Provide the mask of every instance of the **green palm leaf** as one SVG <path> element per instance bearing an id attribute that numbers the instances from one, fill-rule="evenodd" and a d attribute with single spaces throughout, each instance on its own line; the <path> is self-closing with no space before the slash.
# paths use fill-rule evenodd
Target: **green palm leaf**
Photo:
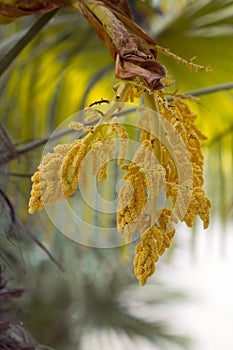
<path id="1" fill-rule="evenodd" d="M 211 72 L 198 72 L 190 71 L 173 61 L 169 58 L 160 56 L 160 60 L 165 64 L 172 77 L 175 78 L 177 86 L 180 91 L 190 91 L 209 86 L 233 81 L 232 59 L 233 23 L 233 1 L 216 0 L 214 1 L 197 1 L 183 9 L 179 14 L 175 13 L 175 15 L 172 19 L 156 32 L 156 24 L 152 31 L 160 45 L 168 48 L 173 52 L 184 58 L 189 59 L 197 56 L 196 62 L 213 68 Z M 200 115 L 199 122 L 202 128 L 209 137 L 212 137 L 220 131 L 232 125 L 232 101 L 233 95 L 229 90 L 225 92 L 216 93 L 212 96 L 208 95 L 201 97 L 201 104 L 197 109 Z M 214 123 L 210 122 L 214 120 Z"/>

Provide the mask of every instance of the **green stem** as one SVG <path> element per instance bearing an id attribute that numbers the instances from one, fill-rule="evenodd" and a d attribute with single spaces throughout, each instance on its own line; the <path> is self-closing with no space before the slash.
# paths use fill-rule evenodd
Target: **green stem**
<path id="1" fill-rule="evenodd" d="M 159 113 L 158 108 L 158 107 L 154 94 L 151 94 L 147 92 L 144 94 L 145 107 L 149 109 L 148 114 L 149 112 L 149 118 L 150 128 L 151 138 L 154 139 L 156 138 L 153 143 L 155 156 L 160 162 L 161 158 L 161 151 L 160 142 L 157 136 L 160 129 L 159 120 L 159 118 L 155 114 Z"/>
<path id="2" fill-rule="evenodd" d="M 58 11 L 58 9 L 53 10 L 53 11 L 46 13 L 39 18 L 29 29 L 17 43 L 6 53 L 2 59 L 0 59 L 0 77 L 1 77 L 15 59 L 20 53 L 35 37 L 41 30 L 50 20 Z"/>
<path id="3" fill-rule="evenodd" d="M 160 112 L 159 111 L 157 103 L 154 94 L 151 94 L 147 92 L 144 95 L 144 104 L 146 108 L 148 108 L 149 117 L 150 131 L 151 137 L 153 141 L 153 148 L 154 152 L 155 160 L 161 161 L 161 146 L 159 138 L 157 136 L 160 129 L 159 120 L 156 114 Z M 151 198 L 151 215 L 150 213 L 151 220 L 151 224 L 152 226 L 155 222 L 157 216 L 158 204 L 158 196 Z M 154 159 L 152 159 L 153 163 Z"/>
<path id="4" fill-rule="evenodd" d="M 119 108 L 119 104 L 123 102 L 124 101 L 124 97 L 129 87 L 129 83 L 127 82 L 121 81 L 118 86 L 116 94 L 113 100 L 110 104 L 106 112 L 102 118 L 100 120 L 98 124 L 102 124 L 109 121 L 114 112 Z"/>
<path id="5" fill-rule="evenodd" d="M 102 24 L 103 27 L 113 41 L 113 42 L 118 48 L 117 42 L 121 36 L 122 34 L 120 30 L 124 32 L 124 28 L 121 23 L 107 7 L 95 4 L 96 3 L 90 3 L 86 2 L 85 4 L 90 11 L 95 15 Z M 115 35 L 116 32 L 118 32 L 118 36 Z"/>

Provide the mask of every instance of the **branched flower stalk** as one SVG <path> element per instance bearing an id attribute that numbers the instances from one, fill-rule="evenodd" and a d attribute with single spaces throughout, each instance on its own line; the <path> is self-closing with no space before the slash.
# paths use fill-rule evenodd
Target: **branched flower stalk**
<path id="1" fill-rule="evenodd" d="M 122 176 L 125 182 L 120 191 L 117 213 L 117 228 L 127 243 L 132 241 L 136 232 L 140 232 L 141 239 L 137 246 L 134 261 L 135 274 L 141 285 L 146 285 L 148 278 L 154 273 L 158 259 L 171 244 L 178 221 L 183 221 L 192 228 L 196 215 L 200 217 L 206 229 L 209 224 L 209 211 L 211 203 L 203 188 L 203 157 L 201 149 L 201 142 L 205 138 L 195 125 L 196 116 L 189 108 L 182 95 L 170 94 L 164 91 L 166 70 L 157 60 L 157 52 L 167 55 L 193 69 L 210 70 L 208 68 L 176 56 L 167 49 L 159 47 L 135 22 L 126 0 L 110 1 L 106 0 L 28 1 L 5 0 L 0 2 L 0 15 L 7 17 L 17 17 L 30 12 L 36 13 L 49 11 L 57 7 L 68 7 L 75 11 L 79 11 L 85 16 L 109 51 L 116 63 L 115 75 L 120 81 L 116 89 L 116 94 L 106 110 L 91 128 L 76 121 L 70 124 L 71 128 L 84 131 L 84 136 L 69 144 L 57 145 L 52 152 L 45 155 L 32 178 L 33 182 L 29 204 L 29 213 L 33 213 L 37 210 L 73 195 L 80 182 L 86 187 L 85 158 L 92 157 L 92 173 L 98 177 L 98 182 L 102 183 L 108 176 L 108 162 L 113 160 L 116 149 L 112 138 L 119 138 L 118 166 L 126 173 Z M 122 110 L 126 101 L 132 102 L 135 97 L 140 97 L 144 103 L 140 107 L 143 112 L 138 125 L 140 129 L 140 145 L 129 163 L 125 158 L 129 136 L 126 127 L 113 117 L 120 105 Z M 161 192 L 165 194 L 166 201 L 161 209 L 158 205 Z M 96 120 L 96 111 L 94 106 L 88 109 L 89 114 Z M 160 128 L 162 122 L 166 128 Z"/>

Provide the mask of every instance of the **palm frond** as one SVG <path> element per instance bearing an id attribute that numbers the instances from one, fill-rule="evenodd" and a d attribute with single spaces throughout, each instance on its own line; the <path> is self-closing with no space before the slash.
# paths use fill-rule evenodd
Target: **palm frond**
<path id="1" fill-rule="evenodd" d="M 113 339 L 107 338 L 111 332 L 115 332 L 115 342 L 123 349 L 126 344 L 122 342 L 121 335 L 123 335 L 127 344 L 135 344 L 139 341 L 143 344 L 150 343 L 151 348 L 166 349 L 173 345 L 176 349 L 187 349 L 191 341 L 185 336 L 179 334 L 172 323 L 155 315 L 162 312 L 162 303 L 173 303 L 175 299 L 182 303 L 184 299 L 184 294 L 178 290 L 168 292 L 165 286 L 157 284 L 150 287 L 150 298 L 145 298 L 145 293 L 137 294 L 138 289 L 134 282 L 132 273 L 128 265 L 119 261 L 119 249 L 96 250 L 89 248 L 82 248 L 68 241 L 64 248 L 68 254 L 61 252 L 66 273 L 62 275 L 54 272 L 54 267 L 42 260 L 37 267 L 37 274 L 32 273 L 25 283 L 29 290 L 35 284 L 39 287 L 23 301 L 19 306 L 22 311 L 36 309 L 36 313 L 24 315 L 26 323 L 34 335 L 40 330 L 40 341 L 46 343 L 58 350 L 64 347 L 68 350 L 74 348 L 85 349 L 86 338 L 88 333 L 88 338 L 96 350 L 100 349 L 100 345 L 104 343 L 113 346 Z M 46 324 L 50 327 L 49 335 L 46 329 Z M 57 250 L 61 250 L 61 245 L 57 243 Z M 95 338 L 96 333 L 102 341 Z M 143 317 L 146 311 L 149 317 Z M 63 335 L 69 334 L 69 338 Z M 54 278 L 51 280 L 51 273 Z M 81 267 L 78 271 L 77 266 Z"/>
<path id="2" fill-rule="evenodd" d="M 189 59 L 197 57 L 196 62 L 202 64 L 212 67 L 212 71 L 207 73 L 190 71 L 168 58 L 160 55 L 160 60 L 164 63 L 172 77 L 176 79 L 176 87 L 183 92 L 218 84 L 222 84 L 233 80 L 232 65 L 232 54 L 231 45 L 233 34 L 232 28 L 233 28 L 232 14 L 233 10 L 233 1 L 197 1 L 185 8 L 170 19 L 169 23 L 166 23 L 160 32 L 156 34 L 156 23 L 155 25 L 154 34 L 157 38 L 158 43 L 164 47 L 168 47 L 173 52 L 184 58 Z M 200 116 L 198 121 L 203 131 L 204 130 L 208 137 L 214 137 L 219 130 L 223 131 L 231 123 L 232 115 L 232 91 L 217 93 L 213 96 L 202 96 L 200 104 L 194 107 Z M 210 123 L 211 119 L 216 122 Z"/>

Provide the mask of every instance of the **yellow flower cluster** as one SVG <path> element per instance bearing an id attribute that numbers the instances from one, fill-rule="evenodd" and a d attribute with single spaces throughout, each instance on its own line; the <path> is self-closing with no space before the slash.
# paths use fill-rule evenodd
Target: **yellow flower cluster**
<path id="1" fill-rule="evenodd" d="M 29 213 L 32 214 L 38 209 L 43 209 L 45 204 L 51 204 L 62 199 L 63 197 L 63 192 L 62 188 L 61 179 L 60 169 L 64 158 L 70 146 L 68 143 L 63 145 L 58 145 L 54 148 L 54 152 L 46 154 L 43 159 L 41 164 L 38 167 L 38 171 L 33 175 L 31 179 L 33 183 L 31 193 L 29 204 Z"/>
<path id="2" fill-rule="evenodd" d="M 65 197 L 70 197 L 74 192 L 78 185 L 78 177 L 79 171 L 81 164 L 87 153 L 88 149 L 88 145 L 84 142 L 83 143 L 83 139 L 77 139 L 71 146 L 63 160 L 62 167 L 61 175 L 62 177 L 62 188 L 64 189 L 64 193 Z"/>
<path id="3" fill-rule="evenodd" d="M 172 103 L 172 108 L 169 107 L 165 100 L 160 97 L 159 104 L 160 108 L 160 112 L 172 125 L 178 133 L 185 146 L 188 151 L 192 168 L 192 172 L 193 178 L 186 183 L 179 187 L 177 170 L 173 160 L 164 146 L 162 163 L 166 170 L 166 178 L 168 183 L 167 190 L 167 197 L 171 196 L 173 201 L 173 205 L 177 204 L 177 207 L 180 208 L 178 215 L 179 219 L 184 220 L 189 227 L 193 227 L 194 220 L 197 215 L 202 219 L 204 228 L 207 228 L 209 224 L 209 210 L 211 206 L 211 203 L 202 187 L 204 182 L 203 175 L 203 153 L 202 155 L 200 140 L 207 139 L 194 124 L 197 117 L 190 109 L 183 99 L 176 97 Z M 184 158 L 182 153 L 176 153 L 178 155 L 178 159 L 184 166 Z M 178 199 L 178 194 L 180 194 L 178 203 L 176 203 Z M 189 203 L 187 210 L 187 199 Z"/>
<path id="4" fill-rule="evenodd" d="M 158 228 L 155 224 L 151 229 L 150 229 L 142 236 L 141 241 L 136 248 L 136 254 L 134 260 L 134 271 L 137 278 L 142 286 L 146 284 L 148 277 L 152 276 L 155 270 L 155 264 L 159 258 L 158 245 L 156 240 L 155 242 L 155 235 Z M 160 241 L 157 242 L 160 243 Z"/>
<path id="5" fill-rule="evenodd" d="M 188 106 L 182 98 L 174 98 L 171 107 L 164 98 L 162 93 L 157 93 L 156 99 L 159 109 L 160 116 L 167 120 L 173 127 L 173 131 L 170 130 L 168 137 L 172 148 L 172 154 L 161 142 L 161 169 L 165 173 L 164 177 L 166 182 L 166 198 L 171 198 L 172 202 L 173 212 L 165 207 L 156 222 L 151 221 L 149 227 L 146 231 L 141 230 L 141 240 L 136 248 L 136 255 L 134 261 L 134 266 L 135 274 L 141 285 L 145 285 L 148 278 L 155 272 L 155 264 L 159 258 L 170 245 L 172 239 L 175 233 L 174 225 L 180 220 L 185 222 L 190 227 L 192 227 L 196 216 L 199 215 L 203 223 L 204 228 L 207 228 L 209 224 L 209 211 L 211 203 L 202 187 L 204 182 L 203 177 L 203 156 L 201 151 L 200 140 L 206 137 L 196 128 L 195 123 L 196 115 L 191 112 Z M 150 132 L 148 131 L 149 123 L 148 116 L 145 115 L 141 120 L 141 127 L 145 128 L 141 133 L 141 139 L 142 143 L 151 138 Z M 180 184 L 177 167 L 177 163 L 182 169 L 184 175 L 188 167 L 187 161 L 191 163 L 192 177 L 187 177 L 185 181 Z M 152 180 L 155 189 L 158 185 L 159 175 Z M 182 149 L 188 151 L 188 157 L 183 154 Z"/>
<path id="6" fill-rule="evenodd" d="M 72 122 L 69 126 L 76 130 L 89 130 L 89 133 L 83 138 L 75 140 L 72 144 L 64 145 L 58 145 L 54 148 L 54 152 L 46 154 L 42 160 L 42 162 L 38 167 L 38 171 L 31 177 L 33 182 L 29 204 L 29 213 L 33 213 L 38 209 L 43 209 L 45 205 L 49 205 L 71 196 L 77 188 L 79 183 L 80 178 L 85 187 L 86 180 L 85 167 L 85 157 L 91 153 L 93 166 L 92 170 L 94 175 L 98 175 L 99 184 L 107 178 L 107 162 L 114 159 L 115 146 L 112 138 L 114 134 L 120 139 L 120 152 L 118 162 L 120 163 L 125 156 L 127 148 L 127 143 L 128 135 L 124 127 L 118 123 L 106 124 L 98 125 L 92 129 L 88 129 L 82 124 L 78 122 Z"/>
<path id="7" fill-rule="evenodd" d="M 98 177 L 98 182 L 102 183 L 107 177 L 107 164 L 117 157 L 120 169 L 126 171 L 123 177 L 124 183 L 119 194 L 117 213 L 117 228 L 127 243 L 132 241 L 133 235 L 139 231 L 141 239 L 136 248 L 136 253 L 134 261 L 134 271 L 141 285 L 145 285 L 148 278 L 154 273 L 158 259 L 171 244 L 172 239 L 175 233 L 175 225 L 180 221 L 184 221 L 191 228 L 197 215 L 203 222 L 204 228 L 208 227 L 211 203 L 203 188 L 203 158 L 200 141 L 206 138 L 195 126 L 196 115 L 192 113 L 182 97 L 172 96 L 172 103 L 168 103 L 163 92 L 147 93 L 145 97 L 145 107 L 140 107 L 141 117 L 139 122 L 140 132 L 140 145 L 129 164 L 124 163 L 127 154 L 128 134 L 125 126 L 119 123 L 116 118 L 111 118 L 115 108 L 113 103 L 105 114 L 99 113 L 91 107 L 87 110 L 89 119 L 93 118 L 97 124 L 93 127 L 87 127 L 78 122 L 72 122 L 70 126 L 76 130 L 84 130 L 85 136 L 68 145 L 59 145 L 54 148 L 54 153 L 48 153 L 43 159 L 32 179 L 33 183 L 29 205 L 29 212 L 33 213 L 36 209 L 42 209 L 45 204 L 51 204 L 65 197 L 70 197 L 78 187 L 80 181 L 86 187 L 86 161 L 89 156 L 92 161 L 92 174 Z M 150 111 L 153 108 L 170 127 L 163 135 L 164 139 L 159 140 L 156 121 Z M 139 89 L 128 88 L 124 88 L 120 103 L 128 99 L 133 100 L 135 91 L 139 93 Z M 160 194 L 165 196 L 163 208 L 159 208 Z M 115 155 L 116 149 L 115 136 L 119 141 L 119 154 Z M 142 96 L 144 92 L 142 88 L 140 92 Z"/>
<path id="8" fill-rule="evenodd" d="M 142 223 L 142 219 L 147 209 L 147 199 L 145 193 L 146 184 L 145 177 L 139 166 L 132 162 L 130 165 L 125 165 L 121 167 L 123 170 L 127 170 L 127 174 L 122 177 L 126 180 L 126 182 L 120 191 L 119 198 L 117 216 L 117 222 L 118 230 L 122 235 L 127 243 L 129 243 L 133 234 L 139 229 L 141 228 Z"/>
<path id="9" fill-rule="evenodd" d="M 120 149 L 118 159 L 118 164 L 121 164 L 125 157 L 127 149 L 128 139 L 128 134 L 124 126 L 118 123 L 113 123 L 108 133 L 110 135 L 115 132 L 118 137 L 120 141 Z"/>
<path id="10" fill-rule="evenodd" d="M 97 176 L 98 174 L 98 182 L 101 183 L 107 178 L 107 163 L 109 159 L 110 161 L 114 159 L 114 155 L 115 149 L 114 141 L 108 137 L 106 137 L 100 136 L 102 137 L 98 137 L 91 147 L 92 165 L 92 171 L 93 175 Z"/>
<path id="11" fill-rule="evenodd" d="M 170 219 L 171 213 L 168 209 L 163 209 L 160 217 L 157 224 L 155 224 L 142 234 L 140 243 L 136 246 L 136 254 L 134 260 L 134 271 L 137 278 L 142 286 L 146 284 L 148 279 L 154 272 L 156 267 L 155 263 L 159 260 L 159 256 L 164 255 L 165 249 L 170 247 L 171 241 L 173 237 L 175 232 L 174 228 L 170 231 L 167 232 L 167 224 Z"/>
<path id="12" fill-rule="evenodd" d="M 144 223 L 143 219 L 147 210 L 149 203 L 149 199 L 157 199 L 161 188 L 164 187 L 165 181 L 165 172 L 162 166 L 156 162 L 153 152 L 153 141 L 145 139 L 135 154 L 130 164 L 121 166 L 121 169 L 128 171 L 122 178 L 127 181 L 121 189 L 119 196 L 117 215 L 117 222 L 118 230 L 125 239 L 127 243 L 131 241 L 133 235 L 137 230 L 141 230 Z"/>

